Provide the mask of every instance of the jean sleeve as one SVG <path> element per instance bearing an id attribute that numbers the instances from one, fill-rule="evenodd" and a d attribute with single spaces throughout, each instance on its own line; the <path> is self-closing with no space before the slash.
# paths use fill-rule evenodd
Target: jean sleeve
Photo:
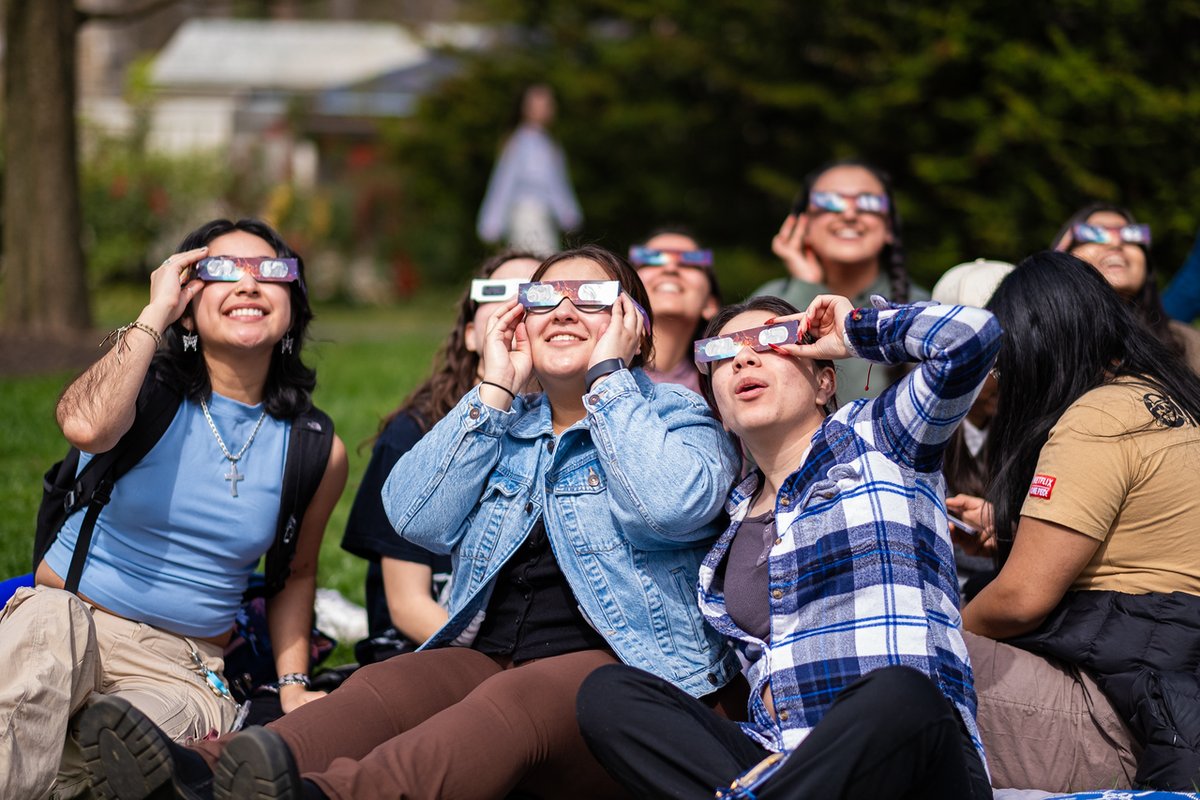
<path id="1" fill-rule="evenodd" d="M 700 397 L 685 389 L 664 384 L 657 385 L 651 398 L 644 396 L 630 371 L 622 370 L 609 376 L 584 397 L 590 429 L 609 483 L 609 500 L 612 513 L 635 547 L 651 550 L 691 546 L 713 534 L 707 526 L 721 511 L 741 462 L 730 438 Z"/>
<path id="2" fill-rule="evenodd" d="M 411 449 L 400 458 L 385 482 L 382 493 L 384 508 L 393 527 L 403 538 L 436 553 L 449 553 L 465 533 L 467 522 L 500 455 L 500 440 L 518 415 L 515 410 L 503 411 L 492 408 L 481 400 L 476 386 Z"/>

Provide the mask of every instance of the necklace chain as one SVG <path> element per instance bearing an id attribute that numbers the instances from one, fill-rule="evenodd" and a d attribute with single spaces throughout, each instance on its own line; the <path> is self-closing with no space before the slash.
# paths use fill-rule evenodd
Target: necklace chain
<path id="1" fill-rule="evenodd" d="M 249 437 L 236 455 L 231 455 L 223 440 L 208 409 L 205 399 L 201 398 L 200 403 L 203 413 L 212 432 L 225 458 L 235 465 L 243 456 L 255 438 L 266 416 L 265 408 L 261 413 Z"/>

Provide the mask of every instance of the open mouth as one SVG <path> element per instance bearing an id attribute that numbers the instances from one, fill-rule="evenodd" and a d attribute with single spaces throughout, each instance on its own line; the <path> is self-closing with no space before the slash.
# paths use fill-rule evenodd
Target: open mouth
<path id="1" fill-rule="evenodd" d="M 254 307 L 237 307 L 226 312 L 226 316 L 231 318 L 248 319 L 261 319 L 267 314 L 262 308 Z"/>
<path id="2" fill-rule="evenodd" d="M 756 378 L 750 377 L 746 377 L 737 382 L 734 389 L 734 394 L 739 397 L 753 395 L 759 393 L 766 388 L 766 383 Z"/>

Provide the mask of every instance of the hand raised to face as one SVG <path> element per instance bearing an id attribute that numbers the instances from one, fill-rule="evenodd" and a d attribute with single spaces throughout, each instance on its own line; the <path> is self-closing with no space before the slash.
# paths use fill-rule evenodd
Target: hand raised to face
<path id="1" fill-rule="evenodd" d="M 172 324 L 181 317 L 188 304 L 204 286 L 204 282 L 193 277 L 193 265 L 207 254 L 209 248 L 202 247 L 196 249 L 174 254 L 165 259 L 160 266 L 151 273 L 150 304 L 157 307 L 164 316 L 163 327 Z"/>
<path id="2" fill-rule="evenodd" d="M 589 368 L 606 359 L 621 358 L 628 366 L 640 350 L 645 331 L 643 318 L 627 295 L 621 294 L 611 308 L 611 320 L 596 344 L 588 363 Z"/>
<path id="3" fill-rule="evenodd" d="M 811 344 L 787 344 L 775 347 L 777 351 L 799 357 L 820 360 L 824 359 L 833 360 L 854 357 L 854 353 L 845 342 L 845 320 L 853 310 L 853 305 L 849 299 L 835 295 L 819 295 L 810 304 L 807 310 L 798 314 L 776 317 L 773 322 L 799 320 L 802 334 L 808 332 L 814 340 Z"/>
<path id="4" fill-rule="evenodd" d="M 485 403 L 494 407 L 507 409 L 513 398 L 502 390 L 486 384 L 496 384 L 514 395 L 528 382 L 533 367 L 528 338 L 524 322 L 525 310 L 515 298 L 504 304 L 489 320 L 480 352 L 481 368 L 484 384 L 479 391 Z"/>

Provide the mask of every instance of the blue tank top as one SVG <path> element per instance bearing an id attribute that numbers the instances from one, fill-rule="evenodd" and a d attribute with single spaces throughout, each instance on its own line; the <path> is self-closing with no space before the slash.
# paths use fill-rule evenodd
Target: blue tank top
<path id="1" fill-rule="evenodd" d="M 290 423 L 267 415 L 255 439 L 238 463 L 237 497 L 231 495 L 230 462 L 225 459 L 198 403 L 184 400 L 170 426 L 148 455 L 115 484 L 110 503 L 100 512 L 80 583 L 80 593 L 116 613 L 181 635 L 201 637 L 219 636 L 231 628 L 252 571 L 273 540 L 276 528 Z M 229 452 L 235 455 L 250 436 L 263 405 L 249 406 L 213 393 L 208 408 Z M 66 576 L 84 513 L 83 509 L 69 518 L 45 558 L 58 576 Z M 80 469 L 92 456 L 81 454 Z"/>

